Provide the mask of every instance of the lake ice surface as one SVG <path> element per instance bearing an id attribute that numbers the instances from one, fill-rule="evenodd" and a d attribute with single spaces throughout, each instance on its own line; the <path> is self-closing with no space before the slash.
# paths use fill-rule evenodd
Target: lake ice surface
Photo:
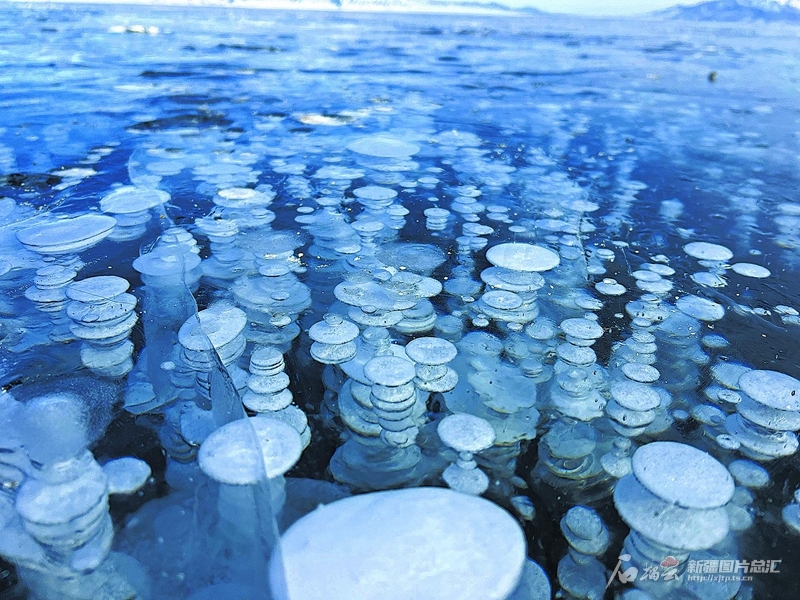
<path id="1" fill-rule="evenodd" d="M 0 9 L 0 193 L 3 199 L 2 269 L 16 275 L 1 287 L 0 383 L 21 401 L 49 391 L 81 364 L 77 344 L 27 347 L 24 327 L 43 318 L 22 295 L 41 263 L 15 246 L 16 218 L 34 221 L 46 212 L 63 216 L 99 210 L 101 199 L 119 186 L 159 187 L 172 197 L 158 215 L 85 252 L 80 277 L 118 274 L 139 290 L 142 282 L 132 263 L 168 223 L 191 228 L 207 252 L 209 232 L 197 232 L 192 223 L 210 213 L 218 189 L 249 186 L 272 196 L 273 230 L 300 232 L 296 217 L 318 211 L 322 198 L 342 197 L 346 219 L 374 210 L 392 233 L 401 241 L 432 244 L 447 254 L 443 267 L 434 253 L 430 270 L 442 281 L 459 261 L 456 239 L 464 229 L 494 246 L 502 242 L 537 243 L 557 249 L 559 237 L 576 236 L 599 268 L 580 284 L 607 304 L 598 314 L 605 333 L 595 348 L 602 363 L 631 329 L 623 306 L 665 276 L 673 285 L 665 300 L 696 293 L 726 310 L 723 319 L 701 317 L 709 303 L 690 300 L 692 315 L 701 319 L 714 362 L 734 362 L 800 377 L 797 311 L 800 307 L 800 28 L 778 24 L 569 19 L 555 16 L 517 17 L 353 14 L 81 5 L 33 8 L 4 4 Z M 791 457 L 768 463 L 773 482 L 754 494 L 755 527 L 735 533 L 743 559 L 782 559 L 781 573 L 753 576 L 756 599 L 799 594 L 797 543 L 779 516 L 800 481 Z M 92 450 L 100 462 L 132 453 L 150 462 L 156 478 L 137 496 L 110 504 L 118 532 L 126 516 L 168 494 L 158 440 L 118 406 L 106 415 L 99 400 L 90 420 Z M 309 363 L 305 332 L 286 361 L 296 402 L 307 412 L 315 435 L 296 474 L 321 480 L 338 439 L 320 425 L 319 368 L 293 369 Z M 528 527 L 529 552 L 548 572 L 552 583 L 565 544 L 545 515 L 558 519 L 565 508 L 536 499 L 537 517 Z M 304 332 L 335 302 L 329 290 L 315 293 L 313 273 L 303 271 L 312 237 L 302 231 L 280 245 L 298 251 L 297 277 L 312 287 L 312 302 L 299 320 Z M 661 438 L 711 449 L 700 411 L 671 427 Z M 618 539 L 603 560 L 610 573 L 626 530 L 607 497 L 596 505 Z M 692 241 L 722 245 L 732 253 L 723 269 L 684 249 Z M 212 286 L 204 279 L 195 295 L 201 309 L 223 294 L 216 277 Z M 536 441 L 523 448 L 517 473 L 525 477 L 536 460 Z M 627 289 L 624 296 L 596 294 L 594 285 L 611 277 Z M 396 198 L 410 213 L 385 216 L 375 204 Z M 712 370 L 703 366 L 694 398 L 701 404 Z M 476 275 L 489 265 L 479 242 L 475 242 Z M 4 569 L 0 587 L 14 594 L 14 574 Z M 143 325 L 135 326 L 132 337 L 137 354 L 144 343 Z M 118 382 L 93 394 L 123 394 Z M 397 250 L 397 260 L 413 263 L 413 253 Z M 724 336 L 731 345 L 718 349 L 713 335 Z M 436 208 L 452 211 L 436 226 Z M 467 330 L 490 322 L 480 314 Z M 435 301 L 437 314 L 449 312 L 444 302 Z"/>

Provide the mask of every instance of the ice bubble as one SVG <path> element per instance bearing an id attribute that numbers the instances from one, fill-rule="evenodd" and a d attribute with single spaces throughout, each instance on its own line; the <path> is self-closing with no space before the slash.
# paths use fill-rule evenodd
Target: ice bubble
<path id="1" fill-rule="evenodd" d="M 143 486 L 151 474 L 151 470 L 148 464 L 138 459 L 131 457 L 125 457 L 112 460 L 103 465 L 103 471 L 108 479 L 109 494 L 131 494 Z"/>
<path id="2" fill-rule="evenodd" d="M 705 260 L 717 262 L 723 262 L 728 260 L 733 257 L 733 252 L 726 247 L 721 245 L 704 242 L 692 242 L 684 246 L 684 250 L 688 255 L 701 260 Z"/>
<path id="3" fill-rule="evenodd" d="M 741 375 L 738 382 L 742 391 L 758 403 L 775 410 L 796 412 L 800 411 L 800 381 L 783 373 L 767 370 L 750 370 Z"/>
<path id="4" fill-rule="evenodd" d="M 534 272 L 541 272 L 550 270 L 558 266 L 560 262 L 558 254 L 544 247 L 521 243 L 505 243 L 494 246 L 487 251 L 486 256 L 487 260 L 495 266 L 513 271 Z"/>
<path id="5" fill-rule="evenodd" d="M 618 283 L 616 279 L 610 278 L 604 278 L 603 280 L 595 284 L 595 288 L 601 294 L 609 296 L 620 296 L 626 293 L 626 288 L 622 285 Z"/>
<path id="6" fill-rule="evenodd" d="M 227 424 L 211 433 L 204 441 L 198 454 L 198 461 L 203 472 L 217 482 L 233 485 L 252 485 L 270 478 L 281 476 L 293 466 L 301 456 L 302 444 L 300 436 L 294 428 L 282 422 L 265 416 L 260 415 L 256 417 L 240 419 Z"/>
<path id="7" fill-rule="evenodd" d="M 675 274 L 675 270 L 667 265 L 658 263 L 654 264 L 650 263 L 647 263 L 643 265 L 643 269 L 644 268 L 654 272 L 662 276 L 670 276 Z"/>
<path id="8" fill-rule="evenodd" d="M 108 216 L 88 214 L 76 217 L 72 217 L 41 223 L 17 232 L 17 238 L 21 244 L 31 251 L 44 255 L 75 254 L 92 247 L 109 235 L 117 224 L 115 219 Z"/>
<path id="9" fill-rule="evenodd" d="M 691 279 L 700 285 L 716 288 L 720 287 L 724 287 L 728 284 L 723 278 L 716 274 L 711 272 L 707 272 L 700 272 L 690 275 Z"/>
<path id="10" fill-rule="evenodd" d="M 728 347 L 730 343 L 727 339 L 722 336 L 718 334 L 707 334 L 702 337 L 701 342 L 704 346 L 710 349 L 719 349 Z"/>
<path id="11" fill-rule="evenodd" d="M 719 462 L 710 455 L 700 450 L 687 445 L 674 442 L 654 442 L 641 447 L 633 456 L 633 472 L 639 482 L 651 493 L 670 503 L 683 508 L 706 510 L 722 506 L 730 500 L 734 491 L 734 484 L 732 476 Z"/>
<path id="12" fill-rule="evenodd" d="M 84 405 L 76 395 L 55 393 L 35 398 L 26 404 L 22 424 L 22 435 L 25 441 L 25 446 L 32 461 L 43 465 L 72 458 L 84 450 L 88 443 L 87 428 L 87 417 Z"/>
<path id="13" fill-rule="evenodd" d="M 671 549 L 686 551 L 707 549 L 723 540 L 729 531 L 729 520 L 724 506 L 732 499 L 735 488 L 733 478 L 724 466 L 706 452 L 684 444 L 658 441 L 647 444 L 638 449 L 632 459 L 632 473 L 619 480 L 614 492 L 614 502 L 621 517 L 637 534 Z M 626 541 L 626 548 L 631 540 L 630 536 Z"/>
<path id="14" fill-rule="evenodd" d="M 728 469 L 738 484 L 753 489 L 760 489 L 765 487 L 769 484 L 770 478 L 769 472 L 763 467 L 752 461 L 743 459 L 738 459 L 733 461 L 728 465 Z"/>
<path id="15" fill-rule="evenodd" d="M 740 275 L 753 278 L 768 278 L 772 273 L 764 267 L 750 263 L 736 263 L 731 266 L 731 270 Z"/>
<path id="16" fill-rule="evenodd" d="M 432 245 L 413 243 L 394 243 L 381 246 L 377 252 L 377 258 L 388 266 L 411 271 L 420 274 L 428 275 L 435 269 L 445 262 L 446 257 L 443 251 Z"/>
<path id="17" fill-rule="evenodd" d="M 389 188 L 378 186 L 365 186 L 367 187 L 356 188 L 353 192 L 354 196 L 359 199 L 371 203 L 377 201 L 388 201 L 397 197 L 397 192 Z"/>
<path id="18" fill-rule="evenodd" d="M 168 202 L 171 196 L 166 192 L 150 188 L 140 188 L 133 186 L 123 186 L 114 190 L 102 198 L 100 202 L 101 211 L 117 215 L 134 215 Z M 125 222 L 120 222 L 117 216 L 118 225 L 129 225 Z"/>
<path id="19" fill-rule="evenodd" d="M 723 318 L 725 313 L 724 308 L 719 304 L 705 298 L 691 295 L 679 298 L 676 303 L 676 307 L 683 313 L 702 321 L 711 322 L 717 321 Z"/>
<path id="20" fill-rule="evenodd" d="M 438 488 L 416 488 L 358 495 L 323 506 L 295 523 L 281 538 L 281 552 L 275 554 L 270 564 L 271 588 L 276 599 L 328 600 L 332 598 L 381 598 L 393 600 L 448 598 L 458 589 L 459 600 L 504 600 L 514 591 L 521 577 L 525 562 L 525 542 L 521 529 L 513 517 L 493 503 L 481 498 Z"/>
<path id="21" fill-rule="evenodd" d="M 353 152 L 369 156 L 381 158 L 394 158 L 398 159 L 412 156 L 418 153 L 420 149 L 418 145 L 385 135 L 372 135 L 374 136 L 363 137 L 348 144 L 347 148 Z"/>
<path id="22" fill-rule="evenodd" d="M 437 430 L 440 437 L 445 444 L 459 452 L 478 453 L 492 446 L 495 439 L 495 433 L 492 427 L 486 420 L 467 414 L 455 414 L 445 417 L 439 424 Z"/>

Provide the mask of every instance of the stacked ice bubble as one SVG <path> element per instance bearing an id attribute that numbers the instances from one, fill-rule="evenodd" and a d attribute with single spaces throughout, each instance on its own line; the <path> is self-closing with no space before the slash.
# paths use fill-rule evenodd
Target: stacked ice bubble
<path id="1" fill-rule="evenodd" d="M 25 294 L 28 299 L 35 303 L 38 309 L 48 314 L 52 322 L 53 327 L 49 334 L 53 340 L 67 340 L 72 339 L 67 327 L 67 318 L 65 312 L 66 301 L 65 289 L 85 264 L 78 258 L 80 253 L 96 245 L 109 235 L 116 225 L 116 220 L 110 217 L 95 215 L 83 215 L 75 217 L 49 221 L 18 231 L 16 237 L 25 248 L 41 256 L 46 265 L 37 269 L 36 276 L 33 280 L 33 285 L 26 290 Z"/>
<path id="2" fill-rule="evenodd" d="M 144 235 L 147 229 L 147 224 L 152 218 L 150 210 L 162 205 L 170 200 L 169 194 L 159 189 L 138 188 L 134 186 L 123 186 L 114 190 L 102 198 L 100 202 L 100 209 L 115 218 L 116 226 L 109 236 L 110 240 L 121 242 L 136 239 Z"/>
<path id="3" fill-rule="evenodd" d="M 690 446 L 673 442 L 654 442 L 639 449 L 633 456 L 632 473 L 619 481 L 614 493 L 614 502 L 621 517 L 632 530 L 626 539 L 621 557 L 623 568 L 642 568 L 651 562 L 667 568 L 661 582 L 644 579 L 637 581 L 637 586 L 660 597 L 678 592 L 682 587 L 704 598 L 732 598 L 742 582 L 730 579 L 723 584 L 684 577 L 689 560 L 731 559 L 730 549 L 721 544 L 729 533 L 729 520 L 725 507 L 733 497 L 734 483 L 731 474 L 710 455 Z"/>
<path id="4" fill-rule="evenodd" d="M 767 461 L 780 457 L 792 455 L 797 451 L 798 443 L 795 432 L 800 428 L 800 381 L 782 373 L 765 370 L 751 370 L 742 374 L 738 381 L 741 392 L 741 400 L 736 407 L 736 413 L 727 417 L 725 423 L 726 430 L 738 444 L 743 454 L 756 460 Z"/>
<path id="5" fill-rule="evenodd" d="M 457 385 L 458 375 L 452 368 L 446 365 L 457 356 L 457 348 L 449 341 L 439 338 L 424 337 L 415 339 L 405 346 L 405 350 L 410 359 L 415 362 L 415 369 L 416 375 L 414 382 L 418 390 L 426 392 L 443 393 L 451 390 Z"/>
<path id="6" fill-rule="evenodd" d="M 262 346 L 253 352 L 250 359 L 250 375 L 247 380 L 247 390 L 242 397 L 242 401 L 246 408 L 256 413 L 264 415 L 288 424 L 295 428 L 300 436 L 304 449 L 310 442 L 311 435 L 309 430 L 307 417 L 303 411 L 292 403 L 293 397 L 291 392 L 288 388 L 289 379 L 285 372 L 285 364 L 283 355 L 276 347 L 268 346 Z"/>
<path id="7" fill-rule="evenodd" d="M 230 375 L 237 390 L 244 390 L 247 384 L 247 373 L 236 363 L 246 348 L 245 330 L 247 325 L 247 319 L 244 311 L 235 307 L 220 303 L 197 313 L 196 317 L 190 317 L 181 327 L 178 334 L 178 340 L 182 349 L 182 357 L 185 363 L 198 373 L 197 390 L 205 406 L 211 401 L 209 377 L 215 360 L 219 360 Z"/>
<path id="8" fill-rule="evenodd" d="M 492 319 L 506 324 L 511 331 L 519 331 L 538 316 L 537 292 L 544 284 L 544 280 L 539 273 L 550 270 L 558 264 L 558 256 L 548 249 L 526 244 L 501 244 L 490 249 L 485 256 L 494 266 L 481 272 L 481 278 L 489 288 L 475 304 L 475 309 L 480 315 L 475 319 L 484 321 Z"/>
<path id="9" fill-rule="evenodd" d="M 463 493 L 479 495 L 487 490 L 489 483 L 489 479 L 481 470 L 477 469 L 477 464 L 473 459 L 474 454 L 490 448 L 494 441 L 495 435 L 491 426 L 486 420 L 470 415 L 462 415 L 454 414 L 446 417 L 440 422 L 437 431 L 444 444 L 458 452 L 458 460 L 446 468 L 443 474 L 443 478 L 450 488 Z"/>
<path id="10" fill-rule="evenodd" d="M 127 292 L 129 284 L 126 280 L 115 276 L 98 276 L 71 283 L 67 286 L 66 295 L 72 302 L 67 306 L 67 314 L 72 321 L 71 330 L 76 338 L 83 341 L 81 352 L 81 358 L 84 365 L 97 374 L 112 377 L 119 377 L 128 373 L 133 365 L 131 357 L 133 350 L 133 344 L 128 338 L 139 317 L 135 314 L 136 298 Z"/>
<path id="11" fill-rule="evenodd" d="M 258 274 L 242 276 L 234 280 L 230 289 L 234 299 L 247 313 L 247 317 L 252 323 L 248 335 L 251 342 L 278 346 L 285 350 L 300 333 L 300 329 L 296 322 L 296 317 L 310 305 L 311 299 L 309 288 L 298 279 L 293 270 L 296 266 L 296 259 L 293 253 L 293 248 L 281 248 L 283 240 L 272 240 L 271 249 L 255 259 L 255 263 Z"/>
<path id="12" fill-rule="evenodd" d="M 274 194 L 269 186 L 265 189 L 261 185 L 259 190 L 246 187 L 236 187 L 220 189 L 212 200 L 217 207 L 221 208 L 222 217 L 235 223 L 238 230 L 244 231 L 269 225 L 275 218 L 275 214 L 267 208 L 274 198 Z"/>
<path id="13" fill-rule="evenodd" d="M 246 271 L 245 264 L 245 255 L 238 246 L 237 240 L 239 229 L 235 221 L 221 218 L 204 217 L 195 221 L 195 226 L 209 241 L 211 256 L 203 262 L 203 273 L 208 280 L 222 287 L 227 287 L 227 283 L 238 278 Z"/>
<path id="14" fill-rule="evenodd" d="M 607 582 L 604 568 L 598 557 L 602 556 L 608 548 L 610 541 L 609 533 L 600 516 L 592 509 L 580 505 L 569 509 L 561 521 L 561 530 L 569 545 L 568 554 L 558 563 L 558 580 L 568 598 L 601 598 L 606 588 Z"/>
<path id="15" fill-rule="evenodd" d="M 98 593 L 110 598 L 141 593 L 136 587 L 141 568 L 126 557 L 110 553 L 113 532 L 108 503 L 109 494 L 132 494 L 150 477 L 150 467 L 140 460 L 122 458 L 100 466 L 88 450 L 88 416 L 80 398 L 71 394 L 51 394 L 32 399 L 21 410 L 19 428 L 21 441 L 30 460 L 25 469 L 26 476 L 14 498 L 3 497 L 2 544 L 4 555 L 16 563 L 27 584 L 38 597 L 47 598 L 65 597 L 88 598 Z"/>

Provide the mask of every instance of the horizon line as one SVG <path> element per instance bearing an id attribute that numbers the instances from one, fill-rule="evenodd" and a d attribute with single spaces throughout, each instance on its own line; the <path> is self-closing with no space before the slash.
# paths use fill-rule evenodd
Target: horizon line
<path id="1" fill-rule="evenodd" d="M 430 0 L 431 4 L 417 0 L 409 0 L 410 5 L 356 4 L 337 4 L 332 0 L 0 0 L 9 4 L 70 5 L 109 5 L 122 6 L 227 8 L 232 9 L 275 10 L 289 10 L 323 12 L 369 13 L 444 14 L 499 16 L 522 16 L 533 17 L 540 15 L 562 17 L 596 19 L 633 19 L 645 17 L 657 17 L 658 13 L 669 9 L 627 14 L 597 14 L 553 12 L 533 7 L 511 7 L 498 0 L 490 1 L 484 8 L 478 1 L 457 2 L 448 5 L 446 0 Z M 693 2 L 677 4 L 670 8 L 700 4 L 708 0 Z M 500 6 L 503 8 L 495 8 L 491 5 Z"/>

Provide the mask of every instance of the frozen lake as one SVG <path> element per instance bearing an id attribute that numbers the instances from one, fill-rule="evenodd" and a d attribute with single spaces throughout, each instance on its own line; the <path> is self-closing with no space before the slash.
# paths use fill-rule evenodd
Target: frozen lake
<path id="1" fill-rule="evenodd" d="M 154 597 L 189 597 L 218 582 L 253 585 L 234 568 L 198 575 L 185 563 L 216 531 L 197 514 L 243 505 L 208 502 L 206 476 L 222 490 L 236 486 L 202 460 L 210 413 L 218 426 L 259 410 L 288 388 L 307 419 L 302 458 L 287 474 L 286 515 L 276 520 L 275 487 L 263 481 L 251 505 L 273 502 L 264 521 L 279 528 L 322 503 L 355 492 L 451 483 L 442 473 L 457 457 L 438 424 L 451 413 L 472 413 L 492 425 L 497 437 L 478 465 L 488 473 L 487 498 L 512 511 L 524 528 L 528 556 L 543 567 L 555 592 L 567 542 L 555 523 L 576 504 L 595 508 L 611 532 L 609 549 L 598 555 L 603 580 L 611 575 L 633 522 L 616 481 L 637 481 L 667 504 L 726 513 L 730 529 L 704 546 L 660 544 L 679 558 L 684 579 L 700 560 L 779 561 L 778 573 L 756 570 L 740 581 L 742 598 L 787 598 L 799 595 L 797 532 L 780 514 L 800 484 L 793 431 L 800 429 L 794 394 L 800 368 L 800 26 L 772 24 L 453 15 L 375 14 L 75 5 L 0 5 L 0 384 L 7 393 L 0 408 L 0 450 L 29 458 L 0 463 L 0 533 L 10 541 L 0 545 L 0 598 L 25 598 L 35 572 L 57 573 L 30 597 L 70 598 L 63 583 L 109 563 L 68 560 L 83 541 L 43 562 L 18 556 L 22 489 L 32 481 L 33 419 L 15 416 L 49 393 L 80 395 L 86 444 L 99 464 L 127 455 L 143 459 L 153 474 L 138 492 L 109 501 L 115 534 L 110 545 L 130 583 L 138 572 Z M 636 470 L 624 480 L 599 466 L 617 439 L 630 441 L 628 453 L 654 442 L 677 442 L 707 452 L 733 473 L 737 491 L 714 505 L 686 506 Z M 137 258 L 159 250 L 156 241 L 167 230 L 173 249 L 186 241 L 169 228 L 182 227 L 198 240 L 197 278 L 178 277 L 186 326 L 167 327 L 170 304 Z M 414 387 L 395 372 L 371 376 L 363 360 L 352 374 L 342 348 L 376 324 L 387 328 L 418 388 L 381 409 L 381 394 Z M 413 476 L 364 475 L 336 451 L 363 433 L 407 457 L 412 447 L 423 457 Z M 408 345 L 422 335 L 451 340 L 458 386 L 439 389 L 429 381 L 450 346 L 428 352 Z M 339 411 L 370 384 L 377 400 L 368 435 Z M 732 586 L 707 581 L 653 597 L 722 598 Z M 130 325 L 100 339 L 87 330 L 104 310 Z M 646 295 L 659 311 L 685 319 L 672 330 L 654 316 L 632 323 Z M 664 393 L 647 407 L 641 387 L 628 407 L 617 386 L 626 379 Z M 356 321 L 351 338 L 338 319 L 320 339 L 308 330 L 328 312 Z M 748 370 L 784 373 L 784 391 L 763 392 L 767 379 L 738 380 Z M 53 229 L 56 217 L 111 214 L 114 221 L 83 221 L 67 232 Z M 267 392 L 249 377 L 275 377 L 282 353 L 288 383 Z M 593 446 L 577 456 L 557 455 L 556 433 L 575 447 L 590 434 Z M 398 431 L 392 413 L 415 396 L 419 408 Z M 585 459 L 598 467 L 574 478 L 557 470 Z M 654 379 L 623 373 L 623 363 L 658 368 Z M 769 484 L 756 485 L 745 476 L 756 463 L 770 474 Z M 99 309 L 80 294 L 111 294 L 113 307 Z M 141 523 L 166 523 L 174 516 L 167 542 Z M 170 459 L 199 470 L 168 479 Z M 160 357 L 161 376 L 139 356 L 144 347 Z M 719 487 L 710 470 L 698 470 L 696 486 Z M 193 335 L 211 340 L 213 361 L 204 363 L 193 354 L 208 351 Z M 569 406 L 568 394 L 595 402 L 596 411 Z M 496 423 L 524 413 L 512 436 Z M 128 186 L 143 210 L 130 208 L 119 187 Z M 131 598 L 106 582 L 102 598 Z M 617 578 L 607 597 L 633 587 Z M 90 284 L 68 283 L 101 276 L 123 277 Z M 592 345 L 596 357 L 569 359 Z M 266 553 L 251 560 L 266 574 Z M 495 341 L 461 335 L 487 331 Z M 211 409 L 222 388 L 227 405 Z M 246 393 L 271 397 L 248 403 Z M 318 491 L 308 479 L 331 484 Z"/>

